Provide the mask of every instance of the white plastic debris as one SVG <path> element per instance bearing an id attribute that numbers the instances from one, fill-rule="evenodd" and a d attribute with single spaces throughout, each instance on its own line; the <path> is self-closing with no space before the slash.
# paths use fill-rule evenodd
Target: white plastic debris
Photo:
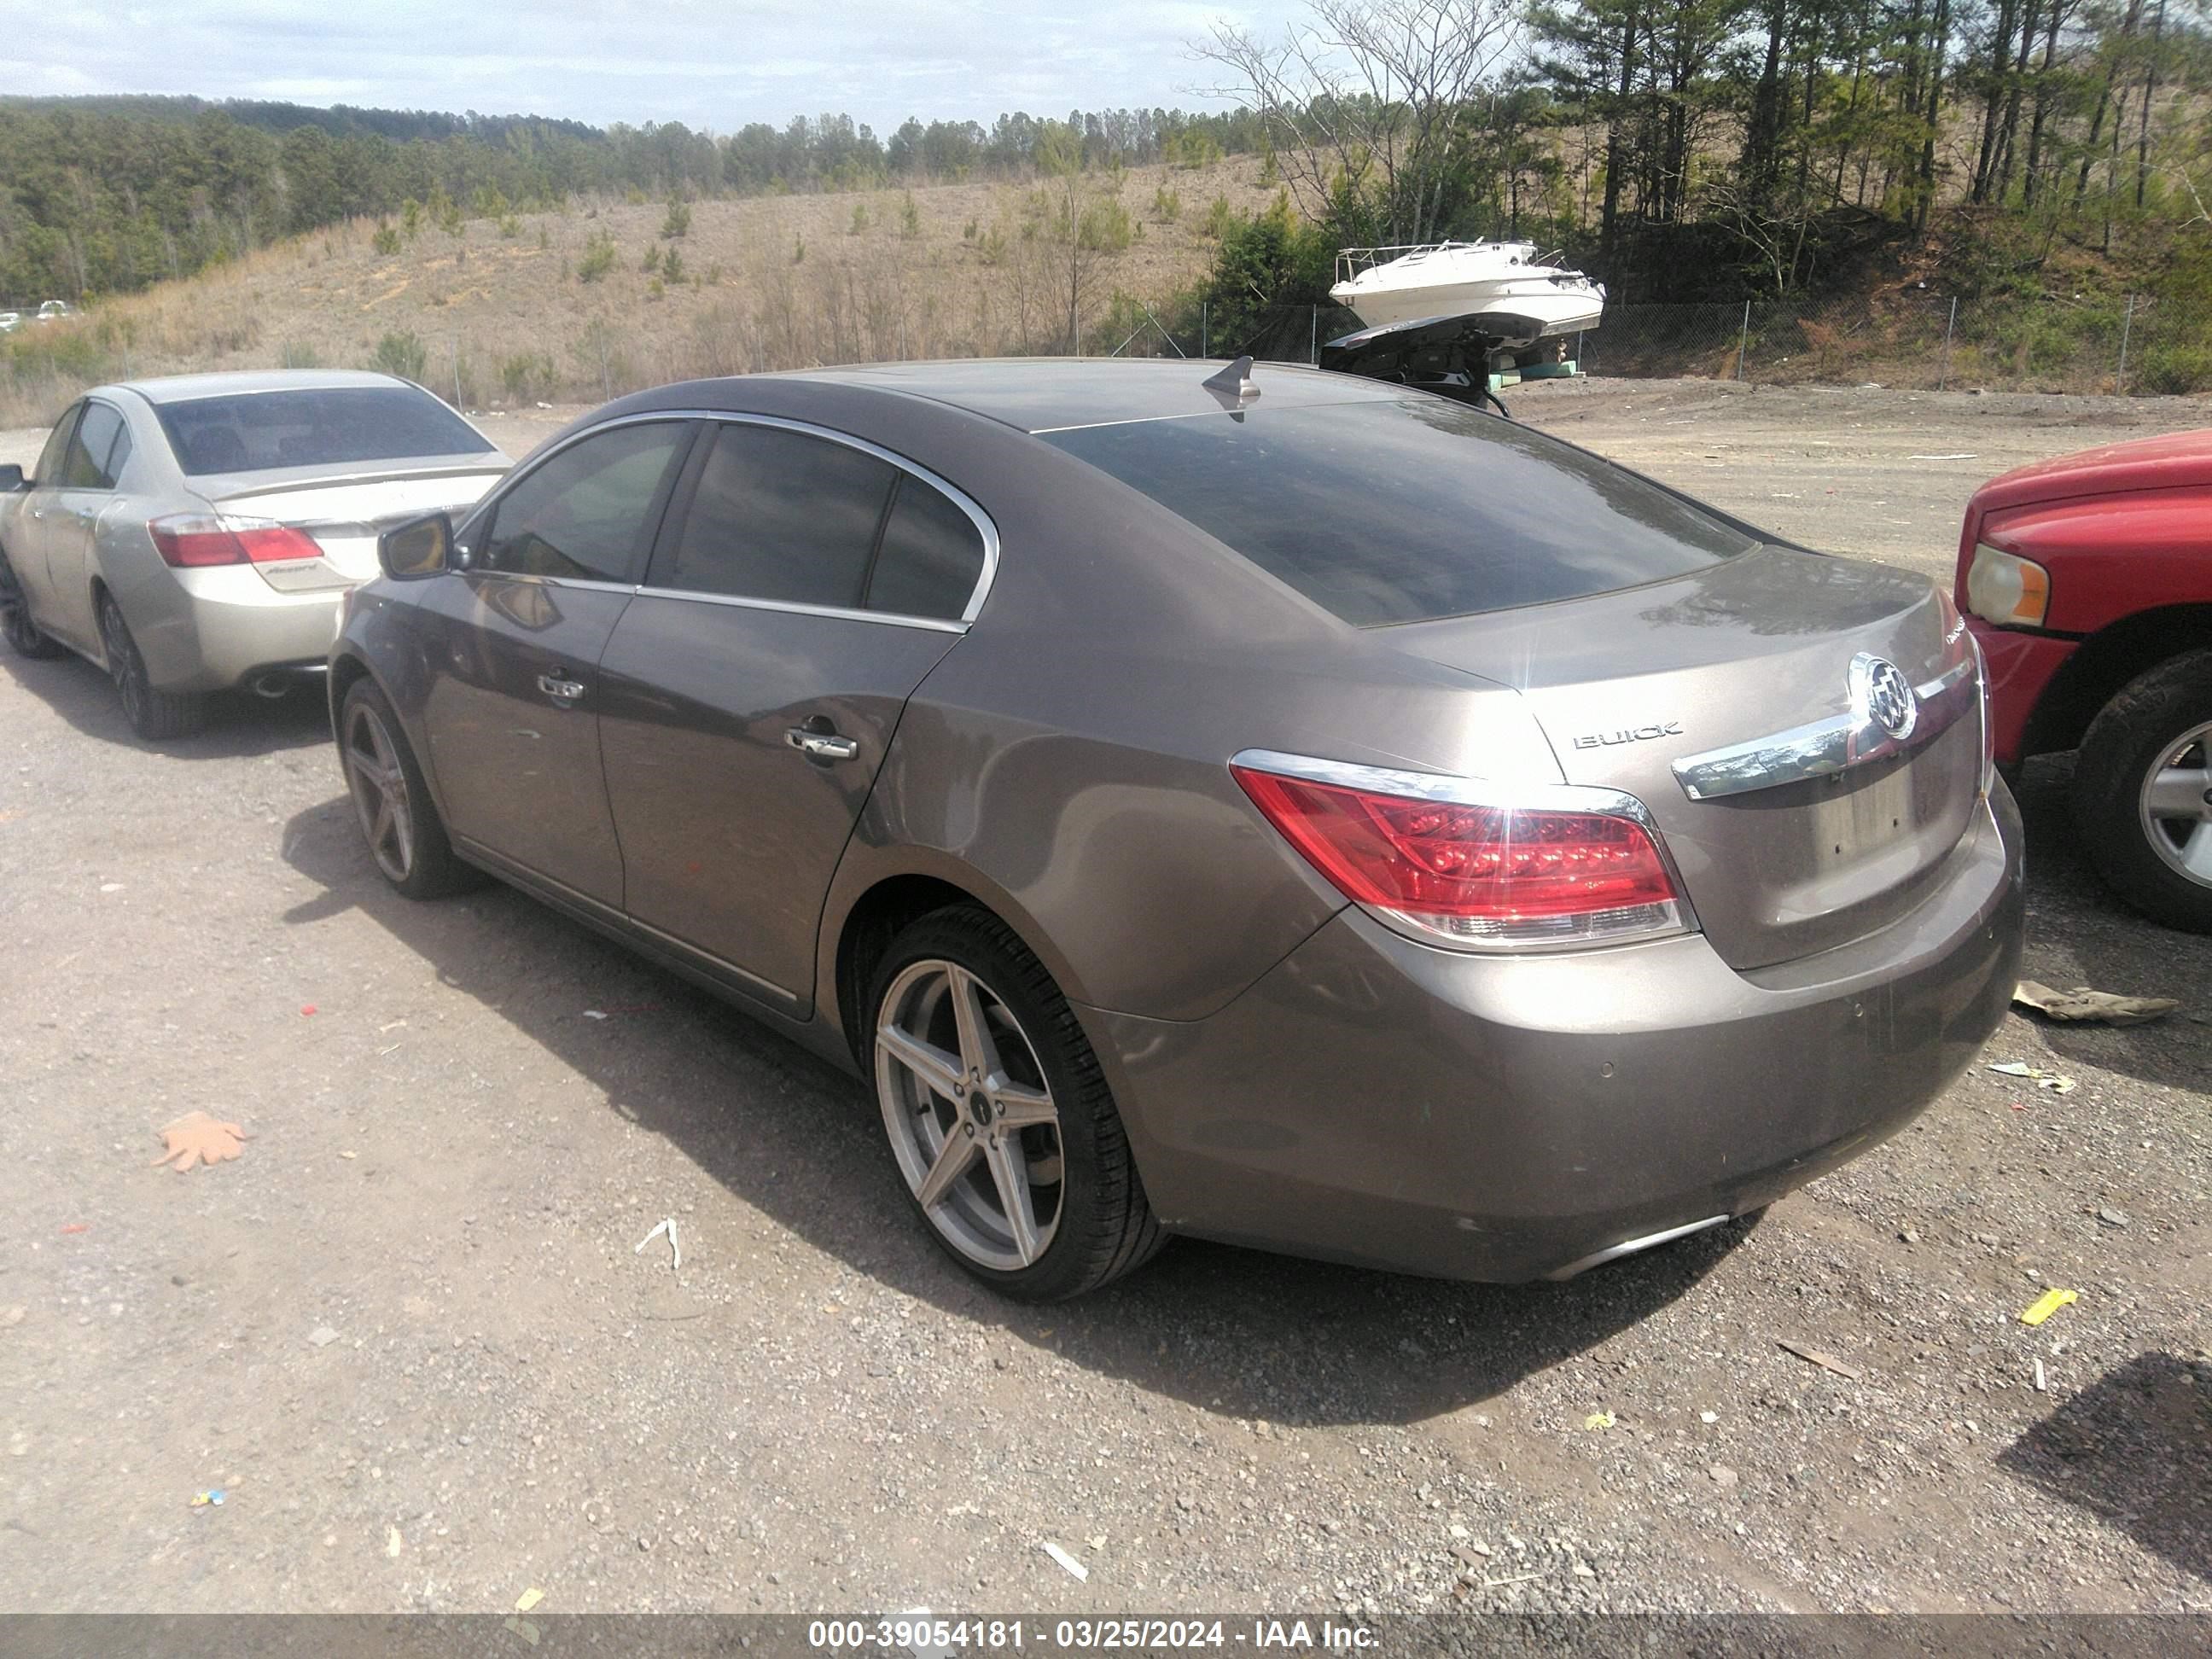
<path id="1" fill-rule="evenodd" d="M 1985 1069 L 1993 1073 L 2034 1081 L 2039 1089 L 2046 1090 L 2063 1095 L 2076 1088 L 2075 1080 L 2069 1077 L 2053 1073 L 2018 1061 L 1988 1064 Z"/>
<path id="2" fill-rule="evenodd" d="M 1089 1569 L 1068 1552 L 1056 1543 L 1048 1540 L 1042 1546 L 1045 1552 L 1059 1565 L 1079 1581 L 1087 1581 Z"/>
<path id="3" fill-rule="evenodd" d="M 682 1256 L 673 1218 L 664 1218 L 634 1248 L 634 1254 L 640 1253 L 656 1237 L 665 1235 L 672 1249 L 672 1270 L 680 1270 Z"/>
<path id="4" fill-rule="evenodd" d="M 2019 981 L 2013 996 L 2014 1004 L 2029 1007 L 2057 1022 L 2102 1023 L 2117 1026 L 2132 1025 L 2160 1018 L 2181 1006 L 2173 999 L 2124 995 L 2097 990 L 2085 986 L 2062 992 L 2034 981 Z"/>

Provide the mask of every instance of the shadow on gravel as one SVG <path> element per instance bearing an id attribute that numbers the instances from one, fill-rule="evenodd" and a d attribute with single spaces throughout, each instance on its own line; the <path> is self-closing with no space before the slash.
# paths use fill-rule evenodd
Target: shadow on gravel
<path id="1" fill-rule="evenodd" d="M 2198 1577 L 2212 1582 L 2212 1364 L 2153 1352 L 2141 1355 L 2075 1395 L 1998 1455 L 1997 1465 L 2117 1527 L 2143 1547 Z"/>
<path id="2" fill-rule="evenodd" d="M 1128 1280 L 1077 1303 L 1035 1309 L 991 1296 L 942 1257 L 908 1206 L 865 1085 L 712 998 L 512 889 L 495 884 L 462 899 L 417 904 L 392 893 L 373 867 L 343 796 L 294 816 L 283 832 L 287 861 L 325 890 L 284 915 L 288 925 L 308 925 L 358 908 L 431 966 L 443 983 L 468 994 L 603 1091 L 615 1111 L 672 1142 L 727 1189 L 804 1240 L 876 1281 L 1146 1390 L 1236 1415 L 1297 1425 L 1419 1421 L 1486 1400 L 1644 1320 L 1691 1290 L 1751 1229 L 1747 1220 L 1593 1272 L 1569 1284 L 1501 1287 L 1422 1280 L 1181 1239 Z"/>
<path id="3" fill-rule="evenodd" d="M 72 653 L 43 661 L 0 656 L 0 667 L 22 689 L 45 702 L 80 732 L 100 741 L 150 750 L 187 761 L 251 757 L 331 741 L 329 715 L 319 682 L 305 681 L 279 699 L 266 699 L 242 690 L 216 696 L 204 730 L 191 737 L 151 744 L 136 736 L 125 716 L 115 687 L 103 671 Z"/>
<path id="4" fill-rule="evenodd" d="M 2212 1077 L 2212 1005 L 2203 988 L 2212 987 L 2212 938 L 2166 928 L 2140 915 L 2110 893 L 2089 863 L 2072 818 L 2069 799 L 2074 761 L 2069 755 L 2031 762 L 2016 791 L 2027 831 L 2029 880 L 2028 939 L 2021 975 L 2065 988 L 2084 984 L 2121 994 L 2176 998 L 2184 1006 L 2160 1022 L 2124 1029 L 2034 1020 L 2045 1040 L 2060 1058 L 2172 1088 L 2202 1093 Z"/>

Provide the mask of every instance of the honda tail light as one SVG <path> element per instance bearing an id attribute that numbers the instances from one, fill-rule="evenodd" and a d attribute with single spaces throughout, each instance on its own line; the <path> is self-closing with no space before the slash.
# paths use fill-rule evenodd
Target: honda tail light
<path id="1" fill-rule="evenodd" d="M 1552 785 L 1518 789 L 1457 777 L 1370 769 L 1263 751 L 1245 751 L 1231 763 L 1237 781 L 1274 828 L 1339 890 L 1396 930 L 1425 941 L 1472 950 L 1612 943 L 1687 930 L 1686 907 L 1639 802 L 1611 790 Z"/>
<path id="2" fill-rule="evenodd" d="M 161 559 L 173 568 L 194 568 L 315 559 L 323 556 L 320 546 L 303 531 L 270 520 L 234 515 L 179 514 L 152 520 L 148 527 Z"/>

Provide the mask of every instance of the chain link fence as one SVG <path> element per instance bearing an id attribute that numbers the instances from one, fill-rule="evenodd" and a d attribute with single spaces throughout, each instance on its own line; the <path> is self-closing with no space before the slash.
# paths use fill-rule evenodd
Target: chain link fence
<path id="1" fill-rule="evenodd" d="M 2212 301 L 2144 295 L 1956 299 L 1925 292 L 1869 301 L 1607 305 L 1599 328 L 1567 337 L 1566 351 L 1583 374 L 1606 378 L 1698 378 L 1763 385 L 1873 385 L 1905 390 L 1998 390 L 2165 396 L 2212 392 Z M 750 305 L 729 298 L 704 306 L 685 324 L 653 333 L 611 313 L 597 318 L 566 343 L 518 352 L 514 341 L 449 335 L 411 341 L 422 361 L 402 368 L 465 410 L 552 400 L 592 403 L 644 386 L 696 376 L 855 361 L 1066 350 L 1066 333 L 1031 315 L 1011 340 L 1005 315 L 971 331 L 925 305 L 912 315 L 896 289 L 853 295 L 826 281 L 811 292 L 794 288 Z M 1220 317 L 1208 306 L 1163 307 L 1119 294 L 1085 328 L 1085 355 L 1224 359 L 1244 352 L 1271 362 L 1315 362 L 1327 343 L 1362 328 L 1354 313 L 1336 305 L 1282 306 Z M 234 351 L 212 363 L 137 352 L 130 325 L 94 315 L 0 337 L 0 428 L 44 426 L 85 386 L 131 374 L 295 362 L 291 346 Z"/>
<path id="2" fill-rule="evenodd" d="M 1608 305 L 1600 327 L 1572 337 L 1569 353 L 1586 375 L 1621 378 L 1702 378 L 1767 385 L 1866 385 L 1912 390 L 1975 389 L 2166 396 L 2212 390 L 2212 306 L 2148 295 L 2010 301 L 1930 295 L 1874 304 L 1861 301 Z M 1170 329 L 1149 313 L 1134 317 L 1125 338 L 1099 342 L 1112 355 L 1225 356 L 1242 351 L 1270 361 L 1313 362 L 1321 345 L 1361 325 L 1340 306 L 1273 307 L 1238 338 L 1219 337 L 1202 313 L 1194 325 Z"/>

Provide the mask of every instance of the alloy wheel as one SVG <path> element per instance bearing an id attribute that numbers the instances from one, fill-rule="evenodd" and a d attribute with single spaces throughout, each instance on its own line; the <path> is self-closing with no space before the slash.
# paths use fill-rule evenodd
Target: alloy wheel
<path id="1" fill-rule="evenodd" d="M 398 746 L 375 709 L 358 703 L 349 712 L 343 751 L 349 785 L 369 849 L 384 874 L 395 884 L 406 881 L 415 862 L 415 828 L 405 776 L 398 759 Z"/>
<path id="2" fill-rule="evenodd" d="M 2154 852 L 2185 878 L 2203 886 L 2212 886 L 2212 722 L 2206 722 L 2185 732 L 2175 741 L 2162 746 L 2144 775 L 2139 794 L 2139 813 L 2142 827 Z"/>
<path id="3" fill-rule="evenodd" d="M 100 621 L 109 671 L 128 718 L 135 729 L 145 725 L 149 686 L 144 665 L 114 599 L 107 599 L 100 605 Z"/>
<path id="4" fill-rule="evenodd" d="M 32 619 L 27 601 L 11 568 L 0 558 L 0 625 L 3 625 L 7 639 L 16 650 L 25 655 L 33 654 L 42 641 L 42 634 Z"/>
<path id="5" fill-rule="evenodd" d="M 1066 1165 L 1058 1111 L 1032 1044 L 1005 1001 L 968 969 L 951 961 L 928 957 L 908 966 L 890 985 L 880 1005 L 875 1039 L 877 1089 L 889 1137 L 902 1172 L 930 1222 L 962 1257 L 986 1268 L 1011 1273 L 1034 1264 L 1050 1245 L 1060 1219 Z"/>

